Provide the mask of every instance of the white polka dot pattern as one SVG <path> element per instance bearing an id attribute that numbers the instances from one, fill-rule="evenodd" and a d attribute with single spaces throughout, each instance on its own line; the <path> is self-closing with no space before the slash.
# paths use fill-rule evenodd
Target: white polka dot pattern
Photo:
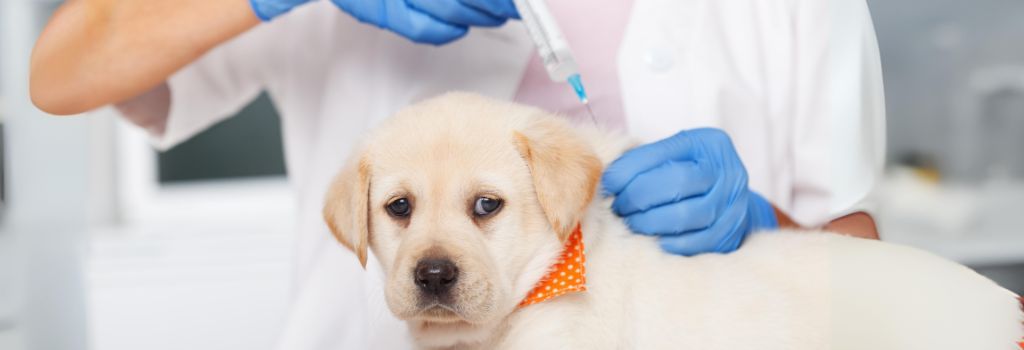
<path id="1" fill-rule="evenodd" d="M 581 292 L 586 290 L 584 245 L 582 239 L 582 234 L 578 224 L 576 228 L 566 241 L 565 247 L 558 261 L 553 265 L 549 271 L 527 295 L 525 299 L 518 306 L 523 307 L 545 301 L 558 296 L 573 292 Z"/>

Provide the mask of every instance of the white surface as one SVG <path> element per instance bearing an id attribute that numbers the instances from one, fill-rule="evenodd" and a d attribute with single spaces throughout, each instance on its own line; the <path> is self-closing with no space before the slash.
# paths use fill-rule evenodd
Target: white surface
<path id="1" fill-rule="evenodd" d="M 889 242 L 904 244 L 921 248 L 966 265 L 975 266 L 998 266 L 1024 263 L 1024 234 L 1007 232 L 959 237 L 937 236 L 905 231 L 889 230 L 883 234 L 882 239 Z"/>
<path id="2" fill-rule="evenodd" d="M 142 236 L 109 235 L 94 240 L 87 273 L 87 298 L 92 348 L 103 350 L 168 349 L 269 349 L 273 347 L 282 327 L 288 302 L 288 294 L 291 244 L 288 235 L 214 232 L 196 232 L 185 237 L 159 234 Z"/>
<path id="3" fill-rule="evenodd" d="M 181 235 L 216 233 L 216 229 L 229 230 L 238 233 L 279 233 L 294 231 L 295 212 L 292 193 L 286 180 L 282 177 L 255 177 L 178 183 L 159 186 L 157 194 L 149 198 L 146 212 L 139 212 L 126 223 L 130 227 L 116 231 L 149 234 L 168 234 Z"/>
<path id="4" fill-rule="evenodd" d="M 208 181 L 161 186 L 143 215 L 134 215 L 122 226 L 93 230 L 86 272 L 87 302 L 92 349 L 105 350 L 164 349 L 272 349 L 282 329 L 289 300 L 292 243 L 295 211 L 288 185 L 283 178 L 254 178 L 240 180 Z"/>
<path id="5" fill-rule="evenodd" d="M 896 168 L 891 171 L 880 186 L 879 199 L 881 206 L 878 218 L 881 238 L 886 241 L 919 247 L 964 264 L 975 266 L 992 266 L 1024 263 L 1024 224 L 1020 221 L 1024 204 L 1024 181 L 994 180 L 978 185 L 957 185 L 934 183 L 922 179 L 909 170 Z"/>

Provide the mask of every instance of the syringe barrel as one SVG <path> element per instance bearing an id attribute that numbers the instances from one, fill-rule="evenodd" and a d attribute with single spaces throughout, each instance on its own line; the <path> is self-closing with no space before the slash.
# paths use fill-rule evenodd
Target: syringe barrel
<path id="1" fill-rule="evenodd" d="M 540 57 L 552 81 L 559 82 L 565 82 L 570 76 L 580 73 L 566 39 L 562 33 L 544 0 L 513 0 L 523 22 L 536 45 Z"/>

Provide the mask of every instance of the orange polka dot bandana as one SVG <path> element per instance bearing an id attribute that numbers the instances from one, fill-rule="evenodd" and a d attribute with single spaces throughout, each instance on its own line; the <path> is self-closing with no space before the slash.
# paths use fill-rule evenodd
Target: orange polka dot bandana
<path id="1" fill-rule="evenodd" d="M 579 224 L 567 240 L 561 256 L 548 272 L 528 294 L 524 300 L 520 303 L 519 308 L 542 302 L 569 293 L 586 291 L 585 264 L 584 246 L 580 227 Z"/>

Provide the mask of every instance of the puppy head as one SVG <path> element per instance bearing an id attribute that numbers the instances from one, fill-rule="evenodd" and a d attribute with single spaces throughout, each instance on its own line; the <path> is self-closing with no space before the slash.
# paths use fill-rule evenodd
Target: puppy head
<path id="1" fill-rule="evenodd" d="M 371 134 L 361 152 L 354 156 L 332 184 L 324 210 L 324 217 L 336 238 L 365 264 L 368 246 L 380 261 L 387 276 L 386 299 L 394 315 L 409 321 L 414 334 L 423 345 L 442 346 L 477 340 L 492 326 L 513 310 L 561 250 L 563 240 L 571 233 L 593 196 L 602 165 L 586 143 L 576 136 L 568 124 L 559 118 L 539 110 L 465 94 L 447 94 L 404 109 Z"/>

